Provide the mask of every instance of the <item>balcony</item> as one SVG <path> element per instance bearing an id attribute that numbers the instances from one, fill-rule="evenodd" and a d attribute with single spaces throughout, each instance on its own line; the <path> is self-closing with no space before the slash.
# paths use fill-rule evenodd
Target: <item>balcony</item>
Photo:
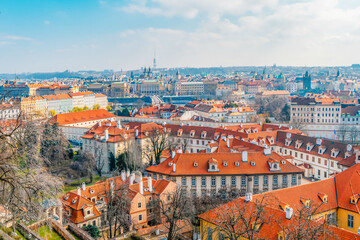
<path id="1" fill-rule="evenodd" d="M 273 185 L 273 190 L 279 189 L 279 186 L 277 185 Z"/>

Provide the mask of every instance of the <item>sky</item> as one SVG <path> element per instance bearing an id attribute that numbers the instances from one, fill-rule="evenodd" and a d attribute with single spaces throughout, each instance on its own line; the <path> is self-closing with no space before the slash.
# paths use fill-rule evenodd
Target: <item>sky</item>
<path id="1" fill-rule="evenodd" d="M 7 73 L 94 70 L 112 69 L 118 71 L 136 69 L 151 66 L 155 54 L 158 67 L 206 67 L 229 66 L 259 66 L 276 64 L 286 66 L 345 66 L 360 62 L 360 0 L 116 0 L 0 0 L 0 72 Z"/>

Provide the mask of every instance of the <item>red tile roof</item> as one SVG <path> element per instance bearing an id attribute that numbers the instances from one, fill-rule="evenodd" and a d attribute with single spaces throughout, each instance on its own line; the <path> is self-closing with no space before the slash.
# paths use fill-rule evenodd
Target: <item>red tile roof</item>
<path id="1" fill-rule="evenodd" d="M 59 126 L 77 123 L 92 121 L 104 120 L 105 119 L 118 117 L 104 109 L 98 109 L 96 110 L 92 110 L 77 112 L 75 112 L 60 114 L 55 115 L 50 121 L 50 123 L 57 123 Z"/>

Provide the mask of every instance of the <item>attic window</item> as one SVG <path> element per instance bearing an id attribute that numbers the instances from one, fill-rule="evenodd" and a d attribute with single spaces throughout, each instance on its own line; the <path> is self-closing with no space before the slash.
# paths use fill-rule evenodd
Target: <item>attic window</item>
<path id="1" fill-rule="evenodd" d="M 360 196 L 359 194 L 353 194 L 355 195 L 351 196 L 350 201 L 350 203 L 356 205 L 358 203 Z"/>
<path id="2" fill-rule="evenodd" d="M 193 165 L 194 167 L 198 167 L 198 162 L 194 162 Z"/>
<path id="3" fill-rule="evenodd" d="M 318 150 L 319 155 L 320 154 L 324 154 L 324 153 L 326 149 L 324 146 L 320 146 Z"/>
<path id="4" fill-rule="evenodd" d="M 310 200 L 309 199 L 301 198 L 300 199 L 301 203 L 306 207 L 309 207 L 310 205 Z"/>
<path id="5" fill-rule="evenodd" d="M 285 160 L 281 160 L 281 164 L 284 165 L 286 164 L 286 161 Z"/>
<path id="6" fill-rule="evenodd" d="M 253 161 L 251 161 L 251 166 L 256 166 L 256 163 Z"/>
<path id="7" fill-rule="evenodd" d="M 92 188 L 90 191 L 91 194 L 94 194 L 95 192 Z"/>
<path id="8" fill-rule="evenodd" d="M 239 162 L 237 160 L 235 163 L 236 168 L 237 167 L 239 166 Z"/>
<path id="9" fill-rule="evenodd" d="M 273 137 L 269 137 L 271 138 L 268 138 L 268 140 L 270 144 L 274 144 L 274 140 Z"/>
<path id="10" fill-rule="evenodd" d="M 227 167 L 228 165 L 227 161 L 223 161 L 223 166 Z"/>
<path id="11" fill-rule="evenodd" d="M 177 136 L 181 136 L 183 131 L 182 129 L 179 129 L 177 135 Z"/>
<path id="12" fill-rule="evenodd" d="M 191 130 L 190 135 L 190 137 L 194 137 L 195 133 L 195 130 Z"/>
<path id="13" fill-rule="evenodd" d="M 292 140 L 290 139 L 286 139 L 285 141 L 285 145 L 288 146 L 291 144 Z"/>
<path id="14" fill-rule="evenodd" d="M 335 157 L 333 158 L 337 157 L 337 156 L 339 153 L 340 152 L 336 149 L 332 149 L 331 152 L 331 157 Z"/>
<path id="15" fill-rule="evenodd" d="M 78 197 L 75 197 L 72 201 L 73 204 L 75 204 L 78 199 Z"/>
<path id="16" fill-rule="evenodd" d="M 67 194 L 64 196 L 64 200 L 68 200 L 68 199 L 70 195 L 71 194 Z"/>
<path id="17" fill-rule="evenodd" d="M 307 148 L 306 149 L 307 151 L 311 151 L 313 147 L 313 145 L 311 144 L 307 144 Z"/>
<path id="18" fill-rule="evenodd" d="M 173 164 L 173 162 L 169 162 L 168 165 L 170 168 Z"/>
<path id="19" fill-rule="evenodd" d="M 219 134 L 215 134 L 214 139 L 217 140 L 218 140 L 218 139 L 220 135 Z"/>
<path id="20" fill-rule="evenodd" d="M 296 141 L 296 143 L 295 148 L 299 149 L 301 147 L 302 143 L 302 141 Z"/>
<path id="21" fill-rule="evenodd" d="M 324 193 L 319 192 L 318 194 L 318 198 L 319 197 L 321 201 L 325 203 L 326 202 L 328 202 L 328 195 Z"/>
<path id="22" fill-rule="evenodd" d="M 203 131 L 201 135 L 201 138 L 205 138 L 207 133 L 206 131 Z"/>

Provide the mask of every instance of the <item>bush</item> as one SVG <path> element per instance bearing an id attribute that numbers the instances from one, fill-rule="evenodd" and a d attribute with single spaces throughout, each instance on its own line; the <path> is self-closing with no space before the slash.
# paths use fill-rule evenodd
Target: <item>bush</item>
<path id="1" fill-rule="evenodd" d="M 97 226 L 93 225 L 86 225 L 88 226 L 84 226 L 83 229 L 92 237 L 96 239 L 97 238 L 101 237 L 100 232 L 100 231 Z"/>

